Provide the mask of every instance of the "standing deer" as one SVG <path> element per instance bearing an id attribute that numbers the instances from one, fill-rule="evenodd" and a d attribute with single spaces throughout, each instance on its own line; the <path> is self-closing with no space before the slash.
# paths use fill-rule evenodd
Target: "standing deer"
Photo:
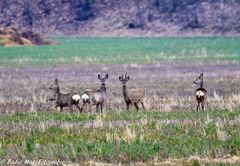
<path id="1" fill-rule="evenodd" d="M 141 103 L 144 110 L 145 110 L 145 105 L 144 107 L 143 99 L 145 95 L 145 91 L 141 89 L 132 89 L 128 90 L 127 87 L 127 82 L 128 82 L 130 78 L 126 73 L 124 78 L 122 74 L 122 76 L 119 76 L 119 80 L 120 80 L 123 86 L 122 92 L 123 92 L 124 99 L 126 103 L 126 107 L 128 111 L 129 109 L 129 105 L 133 103 L 137 111 L 139 110 L 138 102 L 140 102 Z"/>
<path id="2" fill-rule="evenodd" d="M 99 73 L 98 78 L 100 80 L 101 84 L 100 89 L 94 91 L 90 89 L 87 89 L 82 96 L 83 106 L 81 107 L 81 111 L 87 102 L 90 106 L 91 108 L 91 105 L 96 105 L 96 109 L 97 113 L 99 110 L 99 106 L 100 106 L 101 112 L 102 114 L 103 106 L 104 102 L 106 98 L 106 88 L 105 84 L 108 78 L 108 74 L 105 75 L 105 77 L 102 77 Z"/>
<path id="3" fill-rule="evenodd" d="M 52 90 L 53 90 L 54 94 L 55 106 L 56 111 L 58 106 L 59 108 L 60 106 L 60 112 L 62 112 L 64 106 L 65 107 L 69 107 L 69 108 L 72 113 L 73 109 L 72 111 L 72 106 L 75 105 L 81 113 L 81 111 L 79 105 L 78 106 L 80 99 L 80 95 L 72 93 L 64 94 L 60 93 L 57 77 L 54 81 L 54 83 L 48 88 Z"/>
<path id="4" fill-rule="evenodd" d="M 199 87 L 196 89 L 195 96 L 196 94 L 196 99 L 198 104 L 196 110 L 198 111 L 200 107 L 201 104 L 202 110 L 204 110 L 204 103 L 207 97 L 207 92 L 203 87 L 203 74 L 202 72 L 198 78 L 197 76 L 197 78 L 193 83 L 197 85 Z"/>

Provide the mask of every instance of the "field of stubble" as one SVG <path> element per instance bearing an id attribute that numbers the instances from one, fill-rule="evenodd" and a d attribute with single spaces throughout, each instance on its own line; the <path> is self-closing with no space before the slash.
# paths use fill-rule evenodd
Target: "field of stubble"
<path id="1" fill-rule="evenodd" d="M 147 165 L 151 164 L 170 165 L 178 164 L 182 165 L 225 164 L 239 164 L 240 148 L 240 108 L 240 66 L 238 61 L 218 60 L 189 59 L 185 61 L 168 59 L 168 60 L 145 63 L 136 62 L 132 63 L 125 62 L 121 64 L 109 63 L 105 64 L 83 63 L 70 65 L 68 64 L 39 66 L 31 65 L 14 67 L 15 64 L 0 66 L 0 77 L 0 159 L 44 159 L 55 160 L 59 159 L 63 161 L 84 164 L 99 164 L 103 163 Z M 81 94 L 88 88 L 97 89 L 101 86 L 97 76 L 99 74 L 109 73 L 107 84 L 107 100 L 105 104 L 103 114 L 96 113 L 93 106 L 90 112 L 86 107 L 81 115 L 75 107 L 74 113 L 70 113 L 67 107 L 63 113 L 55 110 L 52 102 L 46 100 L 53 95 L 49 87 L 54 78 L 58 78 L 61 93 L 75 92 Z M 146 90 L 145 103 L 148 110 L 136 112 L 132 106 L 130 111 L 126 111 L 122 93 L 122 86 L 117 77 L 127 72 L 130 77 L 128 88 L 136 87 Z M 204 86 L 208 92 L 208 97 L 205 111 L 195 112 L 196 104 L 194 93 L 196 88 L 193 82 L 202 71 L 204 75 Z"/>
<path id="2" fill-rule="evenodd" d="M 39 67 L 14 68 L 2 67 L 0 75 L 1 89 L 0 108 L 2 113 L 22 112 L 21 113 L 32 111 L 37 112 L 49 112 L 54 111 L 53 103 L 46 100 L 54 95 L 49 87 L 56 77 L 58 79 L 62 93 L 76 92 L 83 95 L 84 90 L 89 88 L 96 89 L 100 89 L 100 82 L 97 77 L 99 73 L 103 75 L 109 73 L 109 78 L 107 82 L 107 92 L 108 98 L 105 105 L 105 112 L 120 111 L 124 111 L 126 106 L 122 94 L 122 85 L 118 78 L 122 74 L 126 73 L 130 75 L 129 88 L 140 88 L 144 89 L 146 93 L 145 102 L 148 109 L 163 112 L 174 111 L 195 111 L 196 104 L 194 96 L 196 86 L 192 83 L 200 73 L 204 72 L 204 86 L 208 91 L 207 110 L 220 109 L 228 109 L 232 110 L 239 107 L 240 75 L 240 65 L 235 62 L 202 62 L 170 62 L 150 64 L 135 64 L 113 65 L 81 65 L 73 67 L 66 66 L 56 67 L 47 67 L 43 68 Z M 68 112 L 67 107 L 64 111 Z"/>

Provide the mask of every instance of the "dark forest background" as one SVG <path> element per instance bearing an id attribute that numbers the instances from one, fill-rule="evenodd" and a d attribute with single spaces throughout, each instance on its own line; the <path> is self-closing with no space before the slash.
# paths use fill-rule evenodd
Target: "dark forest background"
<path id="1" fill-rule="evenodd" d="M 111 36 L 124 35 L 128 36 L 137 35 L 148 35 L 152 36 L 171 35 L 219 35 L 235 35 L 240 34 L 240 0 L 0 0 L 0 27 L 6 27 L 11 26 L 28 28 L 34 31 L 52 35 L 92 35 L 99 36 L 104 35 Z"/>

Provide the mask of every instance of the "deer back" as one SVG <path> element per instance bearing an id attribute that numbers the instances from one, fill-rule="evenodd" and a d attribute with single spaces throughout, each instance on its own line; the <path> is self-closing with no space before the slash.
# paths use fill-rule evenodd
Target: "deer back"
<path id="1" fill-rule="evenodd" d="M 64 106 L 68 106 L 74 104 L 78 104 L 80 100 L 80 95 L 73 93 L 62 94 L 60 93 L 57 98 L 56 103 L 59 104 L 63 105 Z"/>
<path id="2" fill-rule="evenodd" d="M 93 104 L 95 104 L 102 103 L 105 99 L 105 95 L 103 94 L 102 93 L 100 90 L 96 90 L 94 91 L 90 89 L 87 89 L 82 96 L 83 101 L 86 101 L 93 102 Z"/>
<path id="3" fill-rule="evenodd" d="M 131 90 L 127 90 L 127 95 L 129 99 L 131 102 L 135 102 L 142 101 L 145 95 L 145 91 L 142 89 L 129 89 Z"/>
<path id="4" fill-rule="evenodd" d="M 92 99 L 94 103 L 98 104 L 99 103 L 103 103 L 106 97 L 106 94 L 105 93 L 100 91 L 101 90 L 99 90 L 95 91 L 92 95 L 93 95 L 92 98 L 94 99 Z"/>
<path id="5" fill-rule="evenodd" d="M 60 93 L 57 98 L 56 103 L 57 104 L 66 106 L 70 103 L 72 99 L 71 100 L 72 94 L 62 94 Z"/>

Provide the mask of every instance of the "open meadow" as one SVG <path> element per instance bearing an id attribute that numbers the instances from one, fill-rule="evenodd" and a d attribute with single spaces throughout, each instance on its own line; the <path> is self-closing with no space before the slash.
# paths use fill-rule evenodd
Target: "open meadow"
<path id="1" fill-rule="evenodd" d="M 0 47 L 0 159 L 43 159 L 54 160 L 91 165 L 103 163 L 118 164 L 152 165 L 156 164 L 163 165 L 236 165 L 240 164 L 240 43 L 240 38 L 229 37 L 163 38 L 94 38 L 56 37 L 52 38 L 60 43 L 55 46 L 40 46 Z M 107 97 L 103 113 L 95 112 L 95 105 L 91 108 L 88 106 L 83 109 L 83 113 L 79 113 L 75 106 L 72 114 L 67 107 L 61 112 L 55 110 L 53 101 L 48 101 L 53 95 L 49 87 L 56 77 L 58 79 L 61 93 L 73 92 L 82 95 L 85 89 L 99 89 L 100 83 L 97 77 L 100 72 L 104 76 L 107 72 L 109 77 L 106 83 L 107 91 Z M 143 89 L 146 93 L 144 100 L 146 108 L 145 112 L 140 105 L 138 113 L 132 105 L 127 112 L 122 92 L 122 84 L 119 80 L 119 76 L 126 73 L 130 76 L 128 87 L 137 87 Z M 204 87 L 208 92 L 208 97 L 205 106 L 205 110 L 196 111 L 197 103 L 195 97 L 196 86 L 192 83 L 200 73 L 204 73 Z"/>

